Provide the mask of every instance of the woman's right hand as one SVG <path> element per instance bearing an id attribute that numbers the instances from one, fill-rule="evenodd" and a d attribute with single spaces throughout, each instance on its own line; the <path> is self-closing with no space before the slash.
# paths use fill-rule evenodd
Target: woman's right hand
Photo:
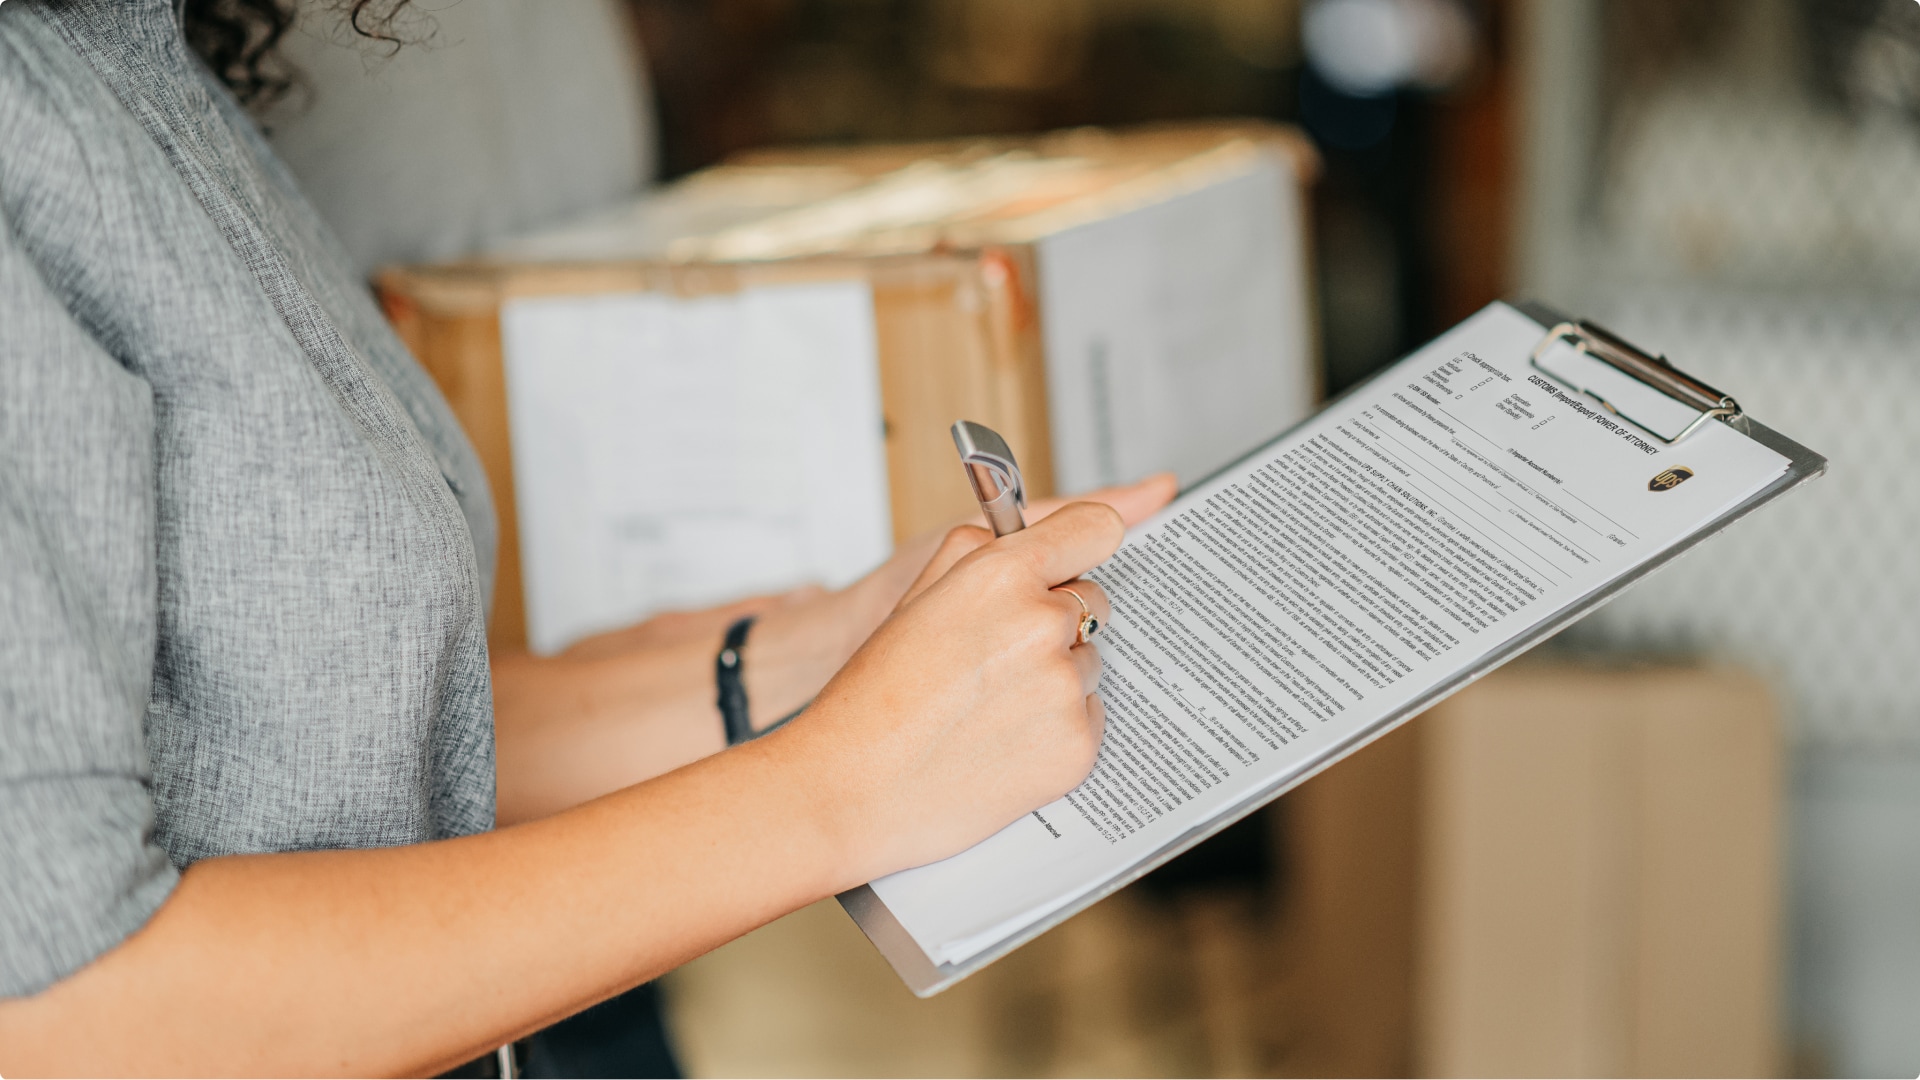
<path id="1" fill-rule="evenodd" d="M 1108 616 L 1107 599 L 1096 584 L 1074 580 L 1112 555 L 1125 535 L 1121 516 L 1104 504 L 1078 503 L 1064 507 L 1021 532 L 998 539 L 973 526 L 955 529 L 897 609 L 835 677 L 801 719 L 754 745 L 809 770 L 828 826 L 841 849 L 847 886 L 955 854 L 1076 787 L 1092 769 L 1100 746 L 1104 715 L 1095 691 L 1101 671 L 1096 647 L 1077 643 L 1081 604 L 1053 587 L 1069 582 L 1103 624 Z"/>

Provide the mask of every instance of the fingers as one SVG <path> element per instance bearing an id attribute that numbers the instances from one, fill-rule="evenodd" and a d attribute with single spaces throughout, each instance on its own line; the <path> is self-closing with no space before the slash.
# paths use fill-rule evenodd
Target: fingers
<path id="1" fill-rule="evenodd" d="M 1086 700 L 1091 742 L 1096 754 L 1104 739 L 1105 715 L 1103 700 L 1096 694 L 1089 694 Z M 1092 771 L 1090 762 L 1088 771 Z"/>
<path id="2" fill-rule="evenodd" d="M 1173 472 L 1155 473 L 1132 484 L 1099 489 L 1074 497 L 1073 501 L 1102 503 L 1115 508 L 1129 527 L 1142 522 L 1164 507 L 1177 494 L 1178 486 Z M 1029 506 L 1028 516 L 1031 521 L 1041 520 L 1069 503 L 1067 499 L 1049 498 L 1035 501 Z"/>
<path id="3" fill-rule="evenodd" d="M 1082 690 L 1085 695 L 1093 695 L 1097 690 L 1103 669 L 1102 660 L 1096 647 L 1091 643 L 1074 645 L 1069 651 L 1069 655 L 1081 677 Z"/>
<path id="4" fill-rule="evenodd" d="M 1106 504 L 1078 502 L 1064 507 L 1026 529 L 998 540 L 995 546 L 1024 560 L 1041 584 L 1048 586 L 1073 579 L 1103 562 L 1116 550 L 1124 538 L 1125 526 L 1118 512 Z"/>
<path id="5" fill-rule="evenodd" d="M 994 537 L 988 530 L 975 526 L 957 526 L 947 532 L 918 576 L 902 596 L 898 606 L 904 606 L 941 578 L 960 560 L 991 541 Z"/>
<path id="6" fill-rule="evenodd" d="M 808 586 L 789 594 L 766 594 L 747 598 L 706 610 L 664 612 L 635 625 L 585 638 L 568 647 L 562 654 L 571 659 L 595 659 L 647 648 L 663 648 L 694 639 L 717 638 L 731 623 L 746 615 L 758 615 L 789 602 L 794 595 L 820 592 L 817 586 Z"/>
<path id="7" fill-rule="evenodd" d="M 817 584 L 807 584 L 794 589 L 787 593 L 778 596 L 774 599 L 779 606 L 794 606 L 814 602 L 827 595 L 829 590 Z"/>

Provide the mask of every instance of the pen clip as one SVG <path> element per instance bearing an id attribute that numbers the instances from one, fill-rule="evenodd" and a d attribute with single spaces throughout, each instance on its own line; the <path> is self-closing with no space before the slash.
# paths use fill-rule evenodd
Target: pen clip
<path id="1" fill-rule="evenodd" d="M 999 535 L 1018 530 L 1024 523 L 1019 512 L 1026 506 L 1026 496 L 1020 469 L 1004 439 L 992 429 L 970 421 L 960 420 L 953 424 L 951 433 L 977 499 Z"/>

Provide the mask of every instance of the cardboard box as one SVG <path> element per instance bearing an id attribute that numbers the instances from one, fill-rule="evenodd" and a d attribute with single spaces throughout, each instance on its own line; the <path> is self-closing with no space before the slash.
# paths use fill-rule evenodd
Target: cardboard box
<path id="1" fill-rule="evenodd" d="M 639 203 L 514 243 L 479 262 L 384 271 L 376 284 L 393 325 L 445 392 L 479 451 L 498 501 L 503 530 L 492 642 L 552 651 L 590 629 L 815 577 L 837 584 L 888 543 L 968 516 L 973 510 L 946 432 L 953 419 L 969 418 L 1001 430 L 1020 457 L 1032 496 L 1080 490 L 1170 467 L 1192 481 L 1306 415 L 1318 398 L 1303 196 L 1316 162 L 1304 139 L 1285 127 L 1239 123 L 868 148 L 756 152 L 689 178 Z M 843 465 L 850 471 L 845 520 L 798 520 L 820 501 L 800 499 L 798 488 Z M 866 393 L 841 362 L 852 351 L 875 373 L 879 406 L 870 443 L 847 409 Z M 665 449 L 641 437 L 679 422 L 694 435 L 727 424 L 737 445 Z M 643 370 L 681 362 L 689 391 L 639 394 Z M 578 345 L 598 358 L 564 374 L 572 354 L 552 338 L 604 316 L 609 322 Z M 648 488 L 664 469 L 687 470 L 718 502 Z M 632 432 L 608 408 L 605 399 L 633 398 Z M 810 397 L 815 366 L 846 388 Z M 641 346 L 632 339 L 670 324 L 672 342 Z M 717 386 L 767 400 L 715 403 Z M 815 435 L 834 443 L 831 456 L 806 460 Z M 848 326 L 870 304 L 870 334 Z M 811 346 L 812 326 L 839 326 Z M 791 375 L 784 399 L 766 386 Z"/>
<path id="2" fill-rule="evenodd" d="M 1422 875 L 1417 1029 L 1423 1075 L 1769 1076 L 1781 1069 L 1782 891 L 1782 754 L 1775 703 L 1762 680 L 1736 670 L 1649 665 L 1617 668 L 1518 666 L 1442 704 L 1427 718 L 1424 789 L 1421 794 Z"/>
<path id="3" fill-rule="evenodd" d="M 1600 664 L 1524 659 L 1487 677 L 1281 800 L 1289 889 L 1280 924 L 1292 995 L 1285 1016 L 1302 1030 L 1278 1075 L 1561 1076 L 1767 1076 L 1782 1068 L 1782 757 L 1777 708 L 1761 679 L 1737 670 L 1672 664 Z"/>

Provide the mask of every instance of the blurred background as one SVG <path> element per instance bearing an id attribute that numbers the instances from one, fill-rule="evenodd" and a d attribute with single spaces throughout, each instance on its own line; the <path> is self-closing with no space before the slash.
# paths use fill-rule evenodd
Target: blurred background
<path id="1" fill-rule="evenodd" d="M 1738 396 L 1750 413 L 1832 459 L 1829 476 L 1672 566 L 1561 637 L 1510 681 L 1382 743 L 938 999 L 914 1001 L 837 908 L 813 907 L 697 962 L 665 981 L 669 1022 L 686 1067 L 696 1075 L 1405 1075 L 1431 1073 L 1913 1075 L 1920 1069 L 1920 411 L 1920 6 L 1909 0 L 637 0 L 599 5 L 632 41 L 617 100 L 578 102 L 633 143 L 628 170 L 490 231 L 530 230 L 767 146 L 833 146 L 1233 117 L 1297 124 L 1320 158 L 1308 195 L 1313 338 L 1323 391 L 1337 394 L 1497 297 L 1530 296 L 1595 319 Z M 1634 723 L 1628 758 L 1713 709 L 1727 713 L 1724 740 L 1699 747 L 1701 777 L 1740 759 L 1737 790 L 1621 765 L 1634 790 L 1574 811 L 1525 786 L 1475 808 L 1497 733 L 1587 723 L 1600 735 L 1556 749 L 1567 776 L 1586 776 Z M 392 60 L 392 79 L 454 63 L 465 43 L 501 33 L 488 0 L 424 7 L 430 47 Z M 1634 720 L 1555 713 L 1565 687 L 1650 687 Z M 1735 807 L 1688 849 L 1647 801 L 1661 784 L 1705 807 Z M 1475 814 L 1586 822 L 1474 854 Z M 1663 967 L 1663 959 L 1735 922 L 1756 928 L 1719 960 Z M 298 170 L 324 175 L 329 144 L 291 129 L 281 147 Z M 1532 938 L 1485 926 L 1488 890 L 1512 899 Z M 1714 870 L 1716 851 L 1755 851 L 1738 873 Z M 1714 1003 L 1738 999 L 1744 1020 L 1713 1019 Z M 1694 1008 L 1700 1027 L 1659 1028 Z M 1656 866 L 1664 841 L 1683 868 Z"/>

